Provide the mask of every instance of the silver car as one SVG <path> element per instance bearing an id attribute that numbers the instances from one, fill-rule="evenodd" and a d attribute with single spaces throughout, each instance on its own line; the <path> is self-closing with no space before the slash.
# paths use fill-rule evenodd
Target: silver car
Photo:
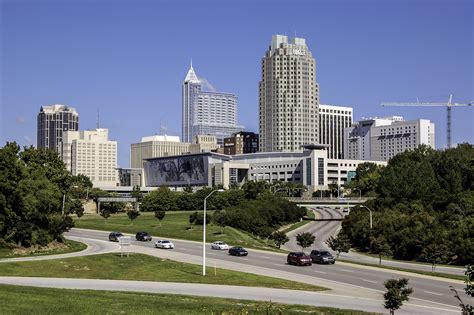
<path id="1" fill-rule="evenodd" d="M 173 249 L 174 248 L 174 244 L 171 241 L 167 240 L 157 240 L 156 242 L 155 240 L 154 246 L 157 248 L 169 249 Z"/>
<path id="2" fill-rule="evenodd" d="M 211 249 L 224 250 L 228 250 L 229 248 L 229 247 L 225 242 L 219 241 L 215 241 L 215 242 L 211 244 Z"/>

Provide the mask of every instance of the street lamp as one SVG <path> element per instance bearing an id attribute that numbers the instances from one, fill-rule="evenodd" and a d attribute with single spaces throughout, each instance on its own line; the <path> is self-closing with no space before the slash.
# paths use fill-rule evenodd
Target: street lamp
<path id="1" fill-rule="evenodd" d="M 369 211 L 370 219 L 370 229 L 372 229 L 372 211 L 367 207 L 363 205 L 361 205 L 359 206 L 365 208 Z"/>
<path id="2" fill-rule="evenodd" d="M 206 216 L 207 200 L 213 193 L 218 192 L 222 192 L 225 190 L 221 189 L 217 189 L 219 190 L 214 190 L 209 193 L 204 199 L 204 203 L 203 228 L 203 263 L 202 261 L 203 267 L 203 276 L 207 275 L 206 274 L 206 222 Z"/>

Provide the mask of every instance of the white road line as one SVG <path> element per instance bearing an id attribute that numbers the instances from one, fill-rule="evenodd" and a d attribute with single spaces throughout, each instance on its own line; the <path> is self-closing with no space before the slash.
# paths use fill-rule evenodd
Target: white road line
<path id="1" fill-rule="evenodd" d="M 241 258 L 238 260 L 244 260 L 248 261 L 250 259 L 246 258 Z"/>
<path id="2" fill-rule="evenodd" d="M 274 259 L 271 257 L 263 256 L 259 256 L 260 258 L 269 259 Z"/>
<path id="3" fill-rule="evenodd" d="M 433 292 L 427 291 L 422 291 L 428 294 L 431 294 L 439 296 L 443 296 L 443 294 Z"/>
<path id="4" fill-rule="evenodd" d="M 355 272 L 350 270 L 344 269 L 339 269 L 339 270 L 351 273 L 353 273 Z"/>
<path id="5" fill-rule="evenodd" d="M 276 266 L 280 266 L 280 267 L 284 265 L 282 264 L 277 264 L 273 263 L 272 265 Z"/>
<path id="6" fill-rule="evenodd" d="M 362 279 L 362 281 L 363 281 L 376 284 L 377 283 L 379 282 L 368 280 Z"/>
<path id="7" fill-rule="evenodd" d="M 320 271 L 313 270 L 313 272 L 317 273 L 326 274 L 328 273 Z"/>

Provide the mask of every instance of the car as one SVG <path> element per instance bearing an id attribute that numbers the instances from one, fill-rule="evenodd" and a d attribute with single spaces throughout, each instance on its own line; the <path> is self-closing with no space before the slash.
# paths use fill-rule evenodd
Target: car
<path id="1" fill-rule="evenodd" d="M 229 249 L 229 253 L 230 255 L 239 256 L 247 256 L 248 254 L 247 250 L 241 247 L 233 247 Z"/>
<path id="2" fill-rule="evenodd" d="M 229 248 L 229 246 L 224 242 L 220 241 L 216 241 L 211 244 L 211 249 L 224 250 L 228 250 Z"/>
<path id="3" fill-rule="evenodd" d="M 151 235 L 149 233 L 145 232 L 139 232 L 137 233 L 136 234 L 136 240 L 139 241 L 151 241 L 152 239 Z"/>
<path id="4" fill-rule="evenodd" d="M 287 257 L 287 263 L 291 265 L 292 264 L 298 265 L 301 266 L 306 265 L 310 266 L 312 265 L 312 261 L 310 257 L 304 253 L 302 252 L 290 252 Z"/>
<path id="5" fill-rule="evenodd" d="M 312 250 L 310 256 L 311 260 L 315 263 L 326 264 L 333 264 L 335 263 L 335 259 L 330 252 L 323 250 Z"/>
<path id="6" fill-rule="evenodd" d="M 111 232 L 109 235 L 109 241 L 113 241 L 118 242 L 120 237 L 121 237 L 125 236 L 120 232 Z"/>
<path id="7" fill-rule="evenodd" d="M 349 213 L 349 208 L 344 208 L 343 211 L 343 213 Z"/>
<path id="8" fill-rule="evenodd" d="M 174 248 L 174 244 L 171 241 L 167 240 L 157 240 L 156 242 L 155 240 L 154 246 L 157 248 L 169 249 L 173 249 Z"/>

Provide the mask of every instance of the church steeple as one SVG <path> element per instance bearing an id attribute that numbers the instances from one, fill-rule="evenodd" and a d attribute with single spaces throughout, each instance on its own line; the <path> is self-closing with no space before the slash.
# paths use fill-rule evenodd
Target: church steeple
<path id="1" fill-rule="evenodd" d="M 184 82 L 196 83 L 200 83 L 200 82 L 193 68 L 192 63 L 192 58 L 191 60 L 191 64 L 185 79 Z"/>

